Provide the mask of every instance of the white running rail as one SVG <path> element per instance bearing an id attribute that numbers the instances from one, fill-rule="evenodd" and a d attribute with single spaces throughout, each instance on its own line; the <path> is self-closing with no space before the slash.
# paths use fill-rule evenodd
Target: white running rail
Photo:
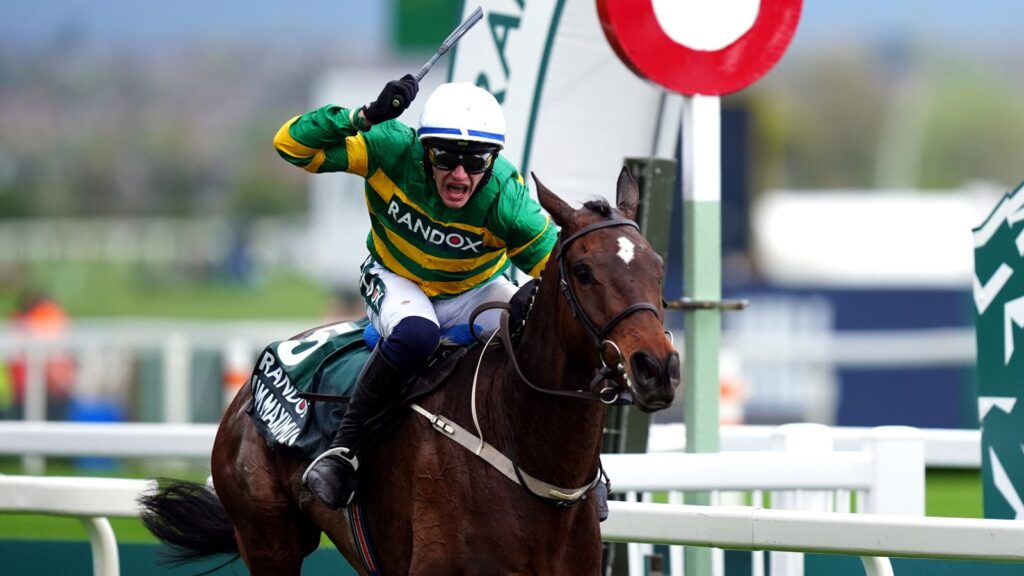
<path id="1" fill-rule="evenodd" d="M 210 455 L 217 424 L 78 423 L 34 421 L 28 422 L 0 421 L 0 454 L 16 455 L 67 456 L 85 455 L 119 457 L 164 456 L 206 458 Z M 980 430 L 936 429 L 919 429 L 924 438 L 926 467 L 978 469 L 981 461 Z M 722 452 L 770 450 L 771 438 L 776 426 L 723 426 L 720 431 Z M 651 452 L 680 451 L 685 448 L 685 426 L 676 424 L 651 426 L 649 447 Z M 862 449 L 870 428 L 850 427 L 832 427 L 836 451 L 853 451 Z"/>
<path id="2" fill-rule="evenodd" d="M 718 503 L 727 502 L 728 491 L 746 491 L 754 495 L 749 501 L 757 507 L 766 491 L 770 492 L 774 508 L 845 512 L 850 510 L 850 494 L 856 495 L 857 509 L 863 512 L 924 516 L 924 453 L 920 437 L 923 432 L 908 428 L 859 429 L 853 434 L 817 425 L 791 425 L 778 428 L 758 427 L 727 427 L 724 444 L 758 450 L 702 454 L 665 453 L 641 455 L 604 455 L 604 464 L 612 479 L 614 490 L 635 501 L 645 499 L 644 492 L 670 491 L 670 502 L 682 503 L 681 491 L 714 491 L 716 495 L 725 492 L 725 498 L 712 500 Z M 217 425 L 141 424 L 92 424 L 49 422 L 0 422 L 0 454 L 49 456 L 184 457 L 208 459 Z M 771 558 L 773 575 L 803 574 L 802 554 L 774 553 Z M 636 544 L 631 549 L 631 574 L 642 573 L 644 545 Z M 681 574 L 681 549 L 672 550 L 673 574 Z M 764 558 L 760 553 L 755 555 L 755 574 L 763 573 Z M 832 451 L 832 436 L 836 445 L 857 450 Z M 810 437 L 811 447 L 800 437 Z M 879 565 L 888 561 L 870 560 Z M 773 448 L 790 452 L 766 451 Z"/>
<path id="3" fill-rule="evenodd" d="M 745 550 L 776 550 L 858 555 L 865 558 L 864 564 L 868 576 L 892 575 L 892 569 L 888 562 L 874 562 L 877 557 L 931 558 L 990 561 L 1024 561 L 1024 523 L 1008 520 L 989 520 L 946 518 L 929 518 L 867 514 L 818 513 L 740 506 L 697 506 L 620 502 L 611 502 L 610 518 L 602 525 L 602 537 L 608 541 L 700 546 Z"/>
<path id="4" fill-rule="evenodd" d="M 140 495 L 155 488 L 156 484 L 154 480 L 139 480 L 69 477 L 0 476 L 0 513 L 31 513 L 78 517 L 83 522 L 89 535 L 95 576 L 120 576 L 120 566 L 116 538 L 107 517 L 139 517 L 137 500 Z"/>
<path id="5" fill-rule="evenodd" d="M 920 428 L 924 439 L 926 463 L 927 467 L 974 469 L 981 468 L 980 429 L 936 429 Z M 777 427 L 760 425 L 727 425 L 720 428 L 720 443 L 722 452 L 739 451 L 758 451 L 771 449 L 771 438 Z M 648 447 L 649 452 L 681 451 L 685 449 L 685 424 L 657 424 L 650 427 Z M 843 451 L 861 450 L 871 427 L 831 427 L 836 450 Z"/>
<path id="6" fill-rule="evenodd" d="M 1024 524 L 1007 520 L 983 520 L 788 511 L 739 506 L 697 506 L 619 502 L 610 502 L 611 516 L 602 526 L 602 536 L 607 541 L 702 546 L 746 550 L 786 550 L 858 555 L 863 557 L 867 576 L 885 576 L 893 574 L 889 564 L 874 561 L 879 556 L 994 561 L 1024 561 Z M 119 562 L 116 543 L 106 517 L 115 516 L 133 517 L 138 515 L 137 498 L 155 487 L 153 480 L 9 476 L 0 476 L 0 512 L 27 512 L 81 517 L 90 531 L 95 576 L 119 576 Z"/>

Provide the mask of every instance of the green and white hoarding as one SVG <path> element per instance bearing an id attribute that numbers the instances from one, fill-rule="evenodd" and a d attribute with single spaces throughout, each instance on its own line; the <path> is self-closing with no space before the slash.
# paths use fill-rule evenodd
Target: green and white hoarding
<path id="1" fill-rule="evenodd" d="M 985 517 L 989 518 L 1024 519 L 1024 401 L 1024 338 L 1020 335 L 1024 327 L 1024 194 L 1022 185 L 1004 197 L 982 225 L 974 230 L 975 274 L 973 288 L 976 316 L 977 357 L 979 419 L 982 432 L 982 460 Z"/>

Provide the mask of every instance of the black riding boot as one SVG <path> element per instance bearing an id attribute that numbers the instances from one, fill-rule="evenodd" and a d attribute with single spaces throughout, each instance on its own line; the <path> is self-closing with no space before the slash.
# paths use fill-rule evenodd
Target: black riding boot
<path id="1" fill-rule="evenodd" d="M 380 351 L 379 345 L 374 350 L 359 376 L 355 390 L 338 430 L 328 449 L 311 463 L 303 475 L 302 482 L 331 509 L 348 506 L 354 495 L 353 476 L 359 465 L 358 454 L 362 447 L 364 430 L 367 420 L 381 413 L 400 392 L 410 378 L 410 374 L 392 365 Z"/>

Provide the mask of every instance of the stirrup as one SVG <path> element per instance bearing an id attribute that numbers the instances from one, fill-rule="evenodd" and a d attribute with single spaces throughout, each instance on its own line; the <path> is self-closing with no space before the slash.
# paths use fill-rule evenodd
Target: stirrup
<path id="1" fill-rule="evenodd" d="M 351 451 L 345 447 L 337 447 L 328 449 L 312 461 L 307 467 L 302 476 L 301 481 L 303 485 L 307 485 L 307 476 L 314 466 L 326 457 L 333 456 L 337 456 L 352 466 L 353 471 L 358 470 L 359 465 L 358 458 L 355 454 L 350 458 L 346 456 Z"/>

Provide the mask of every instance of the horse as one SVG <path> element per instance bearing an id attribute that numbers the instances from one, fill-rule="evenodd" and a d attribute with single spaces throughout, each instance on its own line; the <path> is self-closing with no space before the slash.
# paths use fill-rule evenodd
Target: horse
<path id="1" fill-rule="evenodd" d="M 307 463 L 284 451 L 269 449 L 246 411 L 253 394 L 244 386 L 227 409 L 216 435 L 211 459 L 213 492 L 198 484 L 174 482 L 142 500 L 146 525 L 185 561 L 221 554 L 240 555 L 253 575 L 298 575 L 304 558 L 318 547 L 323 531 L 360 575 L 595 575 L 601 572 L 602 552 L 596 487 L 605 481 L 599 461 L 607 404 L 628 400 L 647 413 L 670 407 L 680 381 L 680 359 L 663 322 L 662 260 L 641 235 L 635 222 L 638 186 L 624 167 L 617 181 L 616 207 L 599 198 L 574 209 L 533 176 L 541 205 L 560 228 L 560 237 L 530 298 L 529 312 L 515 328 L 504 315 L 498 343 L 471 348 L 441 388 L 414 406 L 422 417 L 410 412 L 372 458 L 368 487 L 359 496 L 359 508 L 329 509 L 304 487 L 300 478 Z M 375 543 L 375 566 L 365 561 L 365 540 L 352 531 L 354 509 Z M 453 440 L 455 428 L 469 432 L 465 447 Z"/>

